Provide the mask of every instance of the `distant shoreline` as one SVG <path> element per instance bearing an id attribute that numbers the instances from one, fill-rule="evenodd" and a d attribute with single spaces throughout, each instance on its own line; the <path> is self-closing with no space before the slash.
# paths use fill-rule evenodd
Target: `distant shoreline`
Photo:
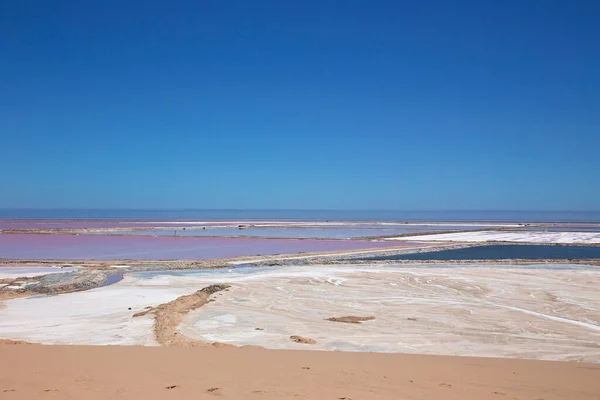
<path id="1" fill-rule="evenodd" d="M 249 220 L 265 219 L 302 220 L 314 220 L 321 221 L 325 220 L 376 221 L 417 221 L 472 222 L 476 221 L 493 222 L 600 222 L 600 210 L 554 210 L 546 211 L 524 210 L 342 210 L 330 210 L 258 209 L 181 209 L 177 210 L 159 209 L 38 209 L 0 208 L 0 219 L 86 219 L 90 220 L 107 219 L 111 220 L 118 219 L 142 220 L 147 219 L 190 220 L 198 219 L 213 220 L 225 219 L 230 220 L 244 219 Z"/>

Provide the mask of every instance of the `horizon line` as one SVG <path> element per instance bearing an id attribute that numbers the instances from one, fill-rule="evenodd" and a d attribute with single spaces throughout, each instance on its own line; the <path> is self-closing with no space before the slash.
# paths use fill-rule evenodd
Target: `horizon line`
<path id="1" fill-rule="evenodd" d="M 62 211 L 66 210 L 91 211 L 338 211 L 342 212 L 347 211 L 363 211 L 386 212 L 600 212 L 600 209 L 593 210 L 571 209 L 406 209 L 376 208 L 372 209 L 366 208 L 127 208 L 115 207 L 117 208 L 95 207 L 53 207 L 49 208 L 35 207 L 0 207 L 0 210 L 20 211 L 28 211 L 32 210 L 39 211 Z"/>

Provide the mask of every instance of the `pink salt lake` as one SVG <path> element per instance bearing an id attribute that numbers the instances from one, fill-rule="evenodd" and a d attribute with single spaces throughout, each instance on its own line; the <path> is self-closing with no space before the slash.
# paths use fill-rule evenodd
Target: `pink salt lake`
<path id="1" fill-rule="evenodd" d="M 415 243 L 393 242 L 379 242 L 355 240 L 266 239 L 248 238 L 182 237 L 75 235 L 20 234 L 0 234 L 0 259 L 96 259 L 100 260 L 121 259 L 131 259 L 154 260 L 233 258 L 231 257 L 308 252 L 341 251 L 349 250 L 403 246 L 415 246 Z"/>

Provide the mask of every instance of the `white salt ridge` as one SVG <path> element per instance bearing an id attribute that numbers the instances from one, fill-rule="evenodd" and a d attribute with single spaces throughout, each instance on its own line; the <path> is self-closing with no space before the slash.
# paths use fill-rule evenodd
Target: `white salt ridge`
<path id="1" fill-rule="evenodd" d="M 340 251 L 335 253 L 331 252 L 323 254 L 309 255 L 291 256 L 279 257 L 275 256 L 267 257 L 263 257 L 233 261 L 229 261 L 228 264 L 233 265 L 239 265 L 259 262 L 271 260 L 293 260 L 297 259 L 320 258 L 330 257 L 333 255 L 337 256 L 356 255 L 368 254 L 375 253 L 379 253 L 383 251 L 393 251 L 395 247 L 391 247 L 387 248 L 382 248 L 374 250 L 354 251 Z M 404 246 L 400 249 L 405 250 L 413 248 Z M 371 242 L 375 242 L 379 240 L 371 240 Z M 415 247 L 419 247 L 419 245 L 415 244 Z M 402 237 L 397 239 L 403 239 Z M 388 240 L 387 238 L 382 240 Z"/>
<path id="2" fill-rule="evenodd" d="M 552 243 L 575 244 L 600 244 L 600 232 L 539 232 L 533 231 L 511 232 L 487 231 L 479 231 L 477 232 L 464 232 L 411 236 L 395 238 L 387 238 L 383 240 L 420 241 L 421 242 L 436 241 L 465 242 L 477 242 L 500 241 L 530 243 Z"/>

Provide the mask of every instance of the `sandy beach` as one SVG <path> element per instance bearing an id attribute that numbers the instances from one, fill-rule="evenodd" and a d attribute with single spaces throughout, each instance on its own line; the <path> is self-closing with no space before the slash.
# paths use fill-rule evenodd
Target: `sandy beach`
<path id="1" fill-rule="evenodd" d="M 0 399 L 15 399 L 153 399 L 331 399 L 335 400 L 416 399 L 480 400 L 485 399 L 551 400 L 555 399 L 596 400 L 600 397 L 600 365 L 558 362 L 504 359 L 365 353 L 262 350 L 258 349 L 172 348 L 76 346 L 0 345 Z"/>

